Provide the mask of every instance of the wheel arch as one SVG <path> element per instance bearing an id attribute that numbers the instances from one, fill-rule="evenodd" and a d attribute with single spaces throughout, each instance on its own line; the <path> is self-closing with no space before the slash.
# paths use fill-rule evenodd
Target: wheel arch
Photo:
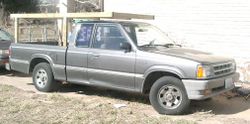
<path id="1" fill-rule="evenodd" d="M 51 66 L 52 72 L 54 75 L 54 71 L 52 67 L 53 63 L 52 65 L 53 62 L 51 58 L 49 56 L 40 54 L 35 54 L 37 55 L 33 55 L 30 61 L 29 72 L 30 73 L 32 73 L 36 65 L 43 62 L 47 63 Z"/>
<path id="2" fill-rule="evenodd" d="M 143 94 L 145 94 L 149 93 L 150 90 L 152 86 L 155 82 L 155 81 L 161 77 L 166 76 L 172 76 L 177 78 L 181 80 L 181 79 L 185 78 L 185 75 L 180 69 L 171 67 L 170 68 L 162 67 L 159 67 L 152 69 L 146 72 L 144 78 L 145 76 L 145 78 L 142 84 L 142 88 L 141 90 Z"/>

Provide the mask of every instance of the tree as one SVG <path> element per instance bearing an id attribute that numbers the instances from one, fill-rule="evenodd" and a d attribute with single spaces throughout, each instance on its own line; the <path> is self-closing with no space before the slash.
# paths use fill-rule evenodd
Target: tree
<path id="1" fill-rule="evenodd" d="M 28 12 L 26 13 L 35 12 L 37 11 L 38 0 L 0 0 L 0 16 L 1 20 L 0 21 L 0 25 L 6 25 L 6 22 L 8 22 L 8 18 L 11 12 L 12 13 L 21 13 Z"/>
<path id="2" fill-rule="evenodd" d="M 97 12 L 101 11 L 101 6 L 100 8 L 101 4 L 100 6 L 100 0 L 75 0 L 76 4 L 77 3 L 75 7 L 76 12 Z"/>

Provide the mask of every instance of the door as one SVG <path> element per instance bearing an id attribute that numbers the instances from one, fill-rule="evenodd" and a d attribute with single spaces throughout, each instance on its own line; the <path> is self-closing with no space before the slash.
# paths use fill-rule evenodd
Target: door
<path id="1" fill-rule="evenodd" d="M 135 67 L 135 52 L 129 51 L 131 52 L 125 52 L 127 51 L 121 48 L 121 47 L 124 43 L 128 43 L 128 41 L 119 26 L 106 24 L 104 25 L 97 25 L 95 35 L 93 40 L 92 47 L 89 52 L 88 59 L 88 69 L 89 81 L 94 84 L 97 85 L 108 87 L 124 88 L 125 89 L 127 88 L 131 90 L 131 88 L 134 89 Z"/>
<path id="2" fill-rule="evenodd" d="M 76 26 L 78 27 L 74 28 L 76 29 L 69 38 L 69 45 L 67 53 L 67 59 L 66 67 L 67 77 L 67 81 L 71 82 L 80 83 L 88 83 L 87 66 L 88 52 L 92 35 L 93 30 L 94 28 L 94 24 L 81 24 Z"/>

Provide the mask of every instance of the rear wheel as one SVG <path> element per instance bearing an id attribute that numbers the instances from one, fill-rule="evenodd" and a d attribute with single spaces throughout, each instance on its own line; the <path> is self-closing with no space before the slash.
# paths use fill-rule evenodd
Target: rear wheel
<path id="1" fill-rule="evenodd" d="M 190 101 L 188 98 L 185 88 L 180 79 L 173 77 L 167 76 L 165 76 L 160 78 L 152 85 L 149 96 L 150 97 L 150 101 L 152 105 L 157 112 L 161 114 L 168 114 L 170 115 L 181 114 L 183 113 L 188 109 Z"/>
<path id="2" fill-rule="evenodd" d="M 53 75 L 50 65 L 47 63 L 40 63 L 36 65 L 33 72 L 33 82 L 37 90 L 44 92 L 50 92 L 58 89 L 59 85 L 58 82 L 55 81 Z"/>

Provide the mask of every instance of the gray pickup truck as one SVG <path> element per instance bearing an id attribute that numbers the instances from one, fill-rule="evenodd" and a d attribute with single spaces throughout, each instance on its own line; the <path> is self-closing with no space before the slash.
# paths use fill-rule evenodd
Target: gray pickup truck
<path id="1" fill-rule="evenodd" d="M 57 42 L 43 42 L 34 44 L 18 43 L 11 45 L 10 66 L 12 70 L 18 71 L 29 74 L 33 73 L 33 82 L 36 88 L 40 91 L 47 92 L 57 90 L 60 83 L 64 81 L 72 83 L 110 88 L 120 90 L 145 94 L 149 94 L 150 101 L 155 110 L 161 114 L 181 114 L 188 109 L 190 100 L 203 100 L 230 90 L 234 88 L 234 82 L 239 79 L 239 75 L 236 71 L 236 65 L 234 59 L 216 56 L 211 54 L 190 49 L 183 48 L 172 41 L 162 32 L 157 28 L 149 24 L 129 21 L 84 21 L 86 22 L 77 23 L 69 38 L 67 47 L 63 47 L 57 46 Z"/>

